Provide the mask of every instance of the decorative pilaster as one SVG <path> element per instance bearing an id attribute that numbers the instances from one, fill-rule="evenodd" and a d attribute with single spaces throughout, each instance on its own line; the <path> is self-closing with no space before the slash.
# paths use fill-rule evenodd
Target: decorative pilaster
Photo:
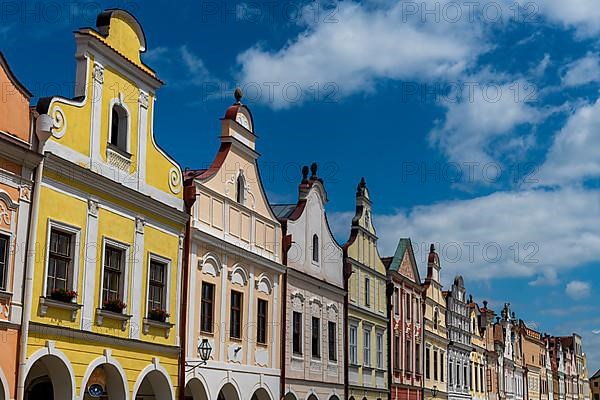
<path id="1" fill-rule="evenodd" d="M 95 61 L 93 68 L 93 77 L 91 99 L 91 119 L 92 123 L 91 127 L 90 138 L 91 145 L 90 152 L 90 170 L 98 172 L 101 168 L 100 164 L 102 160 L 100 152 L 100 134 L 102 118 L 102 104 L 104 75 L 104 67 Z"/>
<path id="2" fill-rule="evenodd" d="M 145 220 L 141 217 L 136 217 L 135 224 L 135 232 L 132 265 L 132 292 L 130 304 L 131 303 L 132 322 L 130 325 L 130 338 L 135 339 L 140 339 L 140 326 L 142 319 L 141 313 L 142 303 L 146 297 L 142 292 L 143 288 L 142 279 L 145 262 L 144 261 L 144 240 Z"/>
<path id="3" fill-rule="evenodd" d="M 91 331 L 93 326 L 94 316 L 95 290 L 96 268 L 99 261 L 97 255 L 102 248 L 102 243 L 98 243 L 98 222 L 99 204 L 97 199 L 93 198 L 88 198 L 88 209 L 86 227 L 86 235 L 83 282 L 83 289 L 81 294 L 78 298 L 78 302 L 83 304 L 82 310 L 81 329 Z"/>

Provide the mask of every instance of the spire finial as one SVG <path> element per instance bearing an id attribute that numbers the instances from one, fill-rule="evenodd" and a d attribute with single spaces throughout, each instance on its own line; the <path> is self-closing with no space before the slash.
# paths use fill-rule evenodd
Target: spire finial
<path id="1" fill-rule="evenodd" d="M 431 243 L 430 246 L 430 251 L 431 253 L 435 252 L 435 247 L 434 243 Z"/>
<path id="2" fill-rule="evenodd" d="M 317 178 L 317 174 L 318 166 L 316 162 L 313 162 L 310 167 L 311 173 L 311 179 L 315 179 Z"/>
<path id="3" fill-rule="evenodd" d="M 307 179 L 309 170 L 308 166 L 303 166 L 302 169 L 302 182 L 300 183 L 307 183 Z"/>
<path id="4" fill-rule="evenodd" d="M 241 100 L 243 96 L 243 92 L 241 88 L 239 87 L 237 87 L 234 92 L 234 96 L 237 104 L 241 103 Z"/>

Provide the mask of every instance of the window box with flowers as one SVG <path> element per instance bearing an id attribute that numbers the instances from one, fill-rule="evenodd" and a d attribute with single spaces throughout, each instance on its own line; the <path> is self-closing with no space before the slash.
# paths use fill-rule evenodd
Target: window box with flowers
<path id="1" fill-rule="evenodd" d="M 143 321 L 143 328 L 144 334 L 148 334 L 151 327 L 160 329 L 164 329 L 165 337 L 168 338 L 170 333 L 171 328 L 175 325 L 168 322 L 170 315 L 166 310 L 160 309 L 153 309 L 148 311 L 148 316 Z"/>
<path id="2" fill-rule="evenodd" d="M 82 306 L 74 301 L 77 297 L 77 292 L 72 290 L 59 289 L 55 289 L 50 292 L 50 297 L 40 297 L 40 307 L 39 312 L 41 316 L 46 316 L 49 308 L 52 308 L 66 310 L 70 312 L 71 321 L 76 321 L 77 313 Z"/>
<path id="3" fill-rule="evenodd" d="M 112 300 L 107 300 L 103 302 L 102 307 L 96 310 L 96 321 L 97 325 L 102 325 L 105 318 L 121 321 L 122 325 L 122 330 L 125 330 L 128 322 L 132 316 L 127 314 L 124 312 L 128 305 L 119 299 L 114 299 Z"/>

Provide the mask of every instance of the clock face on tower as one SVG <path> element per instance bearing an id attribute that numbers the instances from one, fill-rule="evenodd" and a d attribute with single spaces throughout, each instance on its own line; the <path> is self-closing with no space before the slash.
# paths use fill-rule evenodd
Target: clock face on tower
<path id="1" fill-rule="evenodd" d="M 250 131 L 249 121 L 245 115 L 241 113 L 237 113 L 236 118 L 236 122 L 237 122 L 245 128 Z"/>

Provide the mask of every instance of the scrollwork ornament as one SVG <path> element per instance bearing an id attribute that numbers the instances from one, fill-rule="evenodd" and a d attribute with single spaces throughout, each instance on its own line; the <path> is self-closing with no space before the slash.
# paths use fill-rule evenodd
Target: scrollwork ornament
<path id="1" fill-rule="evenodd" d="M 172 193 L 175 194 L 179 194 L 181 191 L 181 175 L 180 171 L 176 168 L 172 167 L 169 172 L 168 183 L 169 183 L 169 187 Z"/>
<path id="2" fill-rule="evenodd" d="M 60 107 L 56 106 L 53 110 L 51 116 L 53 120 L 52 136 L 58 139 L 62 138 L 65 135 L 67 127 L 67 120 L 64 111 Z"/>
<path id="3" fill-rule="evenodd" d="M 95 64 L 94 67 L 93 76 L 95 80 L 101 84 L 105 83 L 104 82 L 104 67 L 98 64 Z"/>

